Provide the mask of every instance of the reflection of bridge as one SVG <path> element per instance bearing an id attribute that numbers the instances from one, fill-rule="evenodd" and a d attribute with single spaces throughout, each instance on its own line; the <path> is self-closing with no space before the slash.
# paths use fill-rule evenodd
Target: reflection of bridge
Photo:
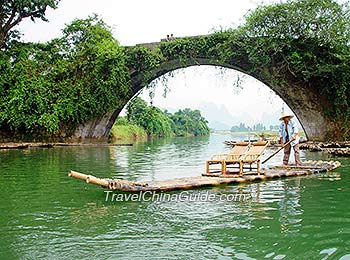
<path id="1" fill-rule="evenodd" d="M 190 66 L 207 65 L 219 66 L 239 71 L 249 75 L 264 83 L 285 101 L 295 114 L 301 123 L 309 140 L 323 140 L 332 125 L 325 115 L 322 103 L 327 104 L 327 96 L 318 92 L 315 87 L 309 84 L 301 83 L 295 79 L 291 79 L 291 75 L 280 75 L 276 72 L 280 69 L 271 65 L 255 69 L 248 53 L 244 51 L 244 46 L 237 46 L 238 53 L 237 57 L 231 57 L 230 62 L 226 63 L 221 62 L 218 57 L 209 51 L 198 54 L 188 53 L 186 59 L 184 60 L 174 56 L 170 58 L 166 58 L 157 68 L 150 72 L 151 74 L 147 79 L 143 77 L 145 71 L 136 70 L 130 67 L 131 74 L 132 90 L 129 99 L 153 80 L 171 71 L 181 68 L 185 68 Z M 103 117 L 79 126 L 75 133 L 75 137 L 98 138 L 108 137 L 109 132 L 116 118 L 124 106 L 128 102 L 126 101 L 120 106 L 115 108 L 115 110 L 108 113 Z M 161 46 L 162 42 L 155 42 L 136 45 L 152 50 L 157 47 Z M 277 83 L 273 75 L 277 75 L 286 80 L 283 85 Z M 198 36 L 188 38 L 195 42 L 198 40 L 197 45 L 201 44 Z M 201 37 L 211 37 L 209 35 Z M 251 109 L 258 109 L 258 103 L 257 107 Z M 180 40 L 177 44 L 182 43 Z"/>

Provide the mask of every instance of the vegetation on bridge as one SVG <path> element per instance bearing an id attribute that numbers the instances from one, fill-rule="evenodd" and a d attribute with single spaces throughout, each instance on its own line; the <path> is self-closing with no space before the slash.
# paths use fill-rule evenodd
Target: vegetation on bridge
<path id="1" fill-rule="evenodd" d="M 337 133 L 329 133 L 331 138 L 350 138 L 349 126 L 350 120 L 350 12 L 349 5 L 341 5 L 331 0 L 300 0 L 298 1 L 289 1 L 284 4 L 273 5 L 259 8 L 247 16 L 246 24 L 236 31 L 244 40 L 243 44 L 250 47 L 248 51 L 252 64 L 256 64 L 257 69 L 265 67 L 273 68 L 266 77 L 271 82 L 277 79 L 277 84 L 300 84 L 308 88 L 316 88 L 317 92 L 326 96 L 327 100 L 320 100 L 326 114 L 337 126 Z M 229 49 L 232 44 L 237 43 L 237 39 L 231 39 L 225 43 L 224 49 Z M 237 55 L 227 55 L 225 59 L 227 62 Z"/>
<path id="2" fill-rule="evenodd" d="M 137 73 L 141 75 L 145 86 L 155 78 L 154 72 L 164 61 L 175 60 L 185 63 L 189 60 L 204 57 L 210 57 L 219 64 L 230 64 L 233 60 L 240 59 L 251 75 L 262 74 L 267 82 L 283 85 L 288 84 L 300 84 L 308 88 L 315 88 L 327 98 L 321 101 L 326 114 L 337 126 L 336 138 L 349 138 L 350 108 L 350 16 L 348 6 L 339 4 L 333 0 L 291 0 L 286 2 L 257 8 L 246 16 L 246 23 L 237 28 L 200 37 L 178 39 L 160 44 L 158 48 L 152 50 L 141 46 L 129 47 L 121 47 L 113 37 L 108 27 L 96 17 L 75 21 L 64 29 L 64 36 L 44 44 L 21 43 L 14 40 L 8 42 L 0 54 L 0 132 L 23 135 L 58 136 L 71 135 L 76 126 L 87 121 L 92 120 L 123 106 L 132 95 L 130 74 Z M 51 5 L 55 8 L 57 1 L 42 1 L 44 6 Z M 43 13 L 45 9 L 41 9 L 40 17 L 44 18 Z"/>
<path id="3" fill-rule="evenodd" d="M 291 0 L 283 3 L 260 7 L 247 14 L 245 24 L 235 29 L 215 33 L 211 35 L 194 38 L 185 38 L 174 41 L 161 43 L 160 48 L 151 53 L 139 47 L 128 50 L 128 57 L 135 57 L 135 55 L 142 60 L 142 67 L 134 66 L 135 70 L 143 74 L 145 84 L 150 81 L 148 74 L 151 69 L 155 69 L 162 61 L 171 60 L 177 60 L 186 64 L 187 60 L 203 57 L 212 57 L 213 63 L 222 64 L 235 64 L 235 60 L 240 60 L 243 69 L 251 75 L 259 75 L 272 85 L 301 85 L 312 91 L 316 90 L 324 99 L 318 101 L 323 108 L 326 116 L 334 122 L 337 132 L 329 132 L 329 138 L 350 138 L 349 126 L 350 120 L 350 10 L 348 5 L 339 4 L 333 0 Z M 140 53 L 145 54 L 141 59 Z"/>
<path id="4" fill-rule="evenodd" d="M 1 51 L 0 66 L 1 73 L 0 84 L 0 128 L 2 133 L 16 133 L 20 139 L 22 136 L 36 138 L 44 136 L 54 136 L 71 135 L 77 125 L 103 115 L 118 106 L 122 106 L 129 97 L 130 93 L 129 80 L 129 70 L 126 64 L 123 49 L 113 37 L 108 27 L 95 16 L 85 20 L 76 20 L 65 28 L 63 37 L 44 44 L 38 44 L 13 42 L 6 51 Z"/>

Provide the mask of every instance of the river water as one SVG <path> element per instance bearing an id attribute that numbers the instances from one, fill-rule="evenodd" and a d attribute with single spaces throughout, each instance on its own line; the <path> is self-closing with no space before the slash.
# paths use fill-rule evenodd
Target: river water
<path id="1" fill-rule="evenodd" d="M 205 170 L 205 161 L 211 154 L 227 152 L 223 140 L 245 138 L 213 134 L 209 137 L 154 140 L 129 147 L 58 147 L 49 149 L 37 148 L 21 150 L 0 150 L 0 259 L 229 259 L 350 259 L 350 159 L 333 157 L 323 153 L 301 152 L 301 159 L 340 160 L 344 166 L 332 172 L 317 175 L 192 190 L 186 191 L 186 195 L 198 198 L 210 194 L 218 198 L 225 194 L 242 194 L 249 195 L 247 200 L 221 200 L 208 201 L 197 199 L 173 200 L 155 200 L 123 201 L 106 199 L 105 189 L 66 177 L 69 169 L 104 177 L 117 177 L 135 181 L 156 180 L 199 175 Z M 268 164 L 280 164 L 282 154 L 270 160 Z M 263 158 L 275 151 L 269 148 Z M 166 194 L 179 195 L 181 190 Z"/>

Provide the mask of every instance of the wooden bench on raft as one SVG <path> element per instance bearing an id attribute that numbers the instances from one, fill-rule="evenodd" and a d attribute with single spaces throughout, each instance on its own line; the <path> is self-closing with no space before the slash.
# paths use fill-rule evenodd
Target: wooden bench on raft
<path id="1" fill-rule="evenodd" d="M 268 145 L 268 141 L 259 141 L 257 142 L 249 143 L 245 142 L 241 143 L 237 143 L 232 149 L 230 153 L 225 155 L 214 155 L 211 159 L 206 162 L 206 173 L 209 174 L 216 172 L 210 168 L 210 165 L 215 164 L 221 164 L 221 174 L 225 174 L 232 173 L 228 170 L 234 168 L 238 164 L 238 172 L 233 172 L 238 174 L 241 176 L 244 172 L 244 166 L 249 164 L 250 174 L 254 164 L 256 167 L 256 173 L 260 175 L 260 166 L 261 164 L 260 157 L 263 153 Z M 218 170 L 219 169 L 214 169 L 217 173 Z"/>
<path id="2" fill-rule="evenodd" d="M 237 160 L 248 151 L 249 147 L 252 144 L 249 142 L 237 142 L 233 148 L 231 150 L 229 154 L 217 154 L 212 156 L 211 159 L 206 161 L 206 173 L 212 173 L 219 172 L 224 173 L 227 171 L 223 169 L 225 168 L 224 161 L 229 158 L 233 159 L 237 159 Z M 218 165 L 219 163 L 220 167 L 221 168 L 213 168 L 210 166 L 214 165 Z"/>

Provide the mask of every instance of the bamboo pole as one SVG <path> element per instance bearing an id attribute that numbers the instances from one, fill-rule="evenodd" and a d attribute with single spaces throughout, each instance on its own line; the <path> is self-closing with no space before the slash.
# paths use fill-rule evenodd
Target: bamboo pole
<path id="1" fill-rule="evenodd" d="M 68 174 L 69 177 L 71 177 L 85 181 L 87 182 L 85 183 L 91 183 L 97 185 L 103 186 L 104 187 L 108 187 L 109 183 L 108 180 L 95 177 L 95 176 L 83 174 L 75 171 L 70 170 L 70 171 Z"/>
<path id="2" fill-rule="evenodd" d="M 263 164 L 273 157 L 274 156 L 279 152 L 293 141 L 293 139 L 292 139 L 286 143 L 275 152 L 262 162 L 262 164 Z"/>

